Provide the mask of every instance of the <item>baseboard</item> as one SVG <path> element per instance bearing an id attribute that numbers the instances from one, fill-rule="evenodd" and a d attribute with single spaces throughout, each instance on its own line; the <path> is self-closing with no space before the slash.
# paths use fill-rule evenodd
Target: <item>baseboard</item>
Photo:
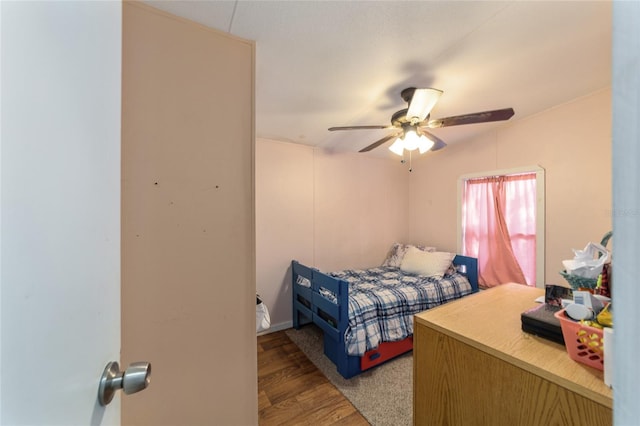
<path id="1" fill-rule="evenodd" d="M 288 321 L 283 323 L 275 324 L 271 325 L 270 328 L 264 331 L 257 334 L 258 336 L 268 334 L 294 327 L 292 321 Z"/>

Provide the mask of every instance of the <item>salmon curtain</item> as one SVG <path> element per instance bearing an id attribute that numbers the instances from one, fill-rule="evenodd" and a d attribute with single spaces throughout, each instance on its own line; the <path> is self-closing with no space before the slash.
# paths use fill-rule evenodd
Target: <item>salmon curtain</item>
<path id="1" fill-rule="evenodd" d="M 479 285 L 486 288 L 510 282 L 514 282 L 529 285 L 535 285 L 536 182 L 535 173 L 517 175 L 488 177 L 467 180 L 465 184 L 463 207 L 463 246 L 464 254 L 478 258 L 479 269 Z"/>

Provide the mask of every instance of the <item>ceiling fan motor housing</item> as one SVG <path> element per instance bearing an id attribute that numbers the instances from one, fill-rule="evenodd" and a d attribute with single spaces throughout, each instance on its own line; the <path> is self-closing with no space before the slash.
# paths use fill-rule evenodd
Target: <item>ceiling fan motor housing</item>
<path id="1" fill-rule="evenodd" d="M 411 124 L 411 122 L 407 117 L 408 108 L 405 108 L 394 113 L 391 118 L 391 122 L 394 127 L 402 128 L 403 126 L 407 124 Z"/>
<path id="2" fill-rule="evenodd" d="M 408 87 L 410 88 L 403 89 L 401 92 L 401 97 L 405 102 L 410 103 L 413 97 L 414 93 L 416 89 L 415 87 Z"/>

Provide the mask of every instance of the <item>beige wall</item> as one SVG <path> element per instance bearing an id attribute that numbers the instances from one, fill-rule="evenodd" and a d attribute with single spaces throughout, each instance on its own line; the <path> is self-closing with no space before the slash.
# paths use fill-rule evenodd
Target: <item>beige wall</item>
<path id="1" fill-rule="evenodd" d="M 254 44 L 157 11 L 143 5 L 126 2 L 123 11 L 122 229 L 122 360 L 124 364 L 146 359 L 152 363 L 152 383 L 145 392 L 122 398 L 122 424 L 149 425 L 257 425 L 257 352 L 254 321 L 255 265 L 253 161 Z"/>
<path id="2" fill-rule="evenodd" d="M 291 260 L 295 259 L 305 264 L 313 265 L 314 202 L 313 182 L 314 178 L 314 150 L 308 146 L 258 139 L 256 145 L 256 283 L 257 291 L 264 300 L 270 312 L 272 325 L 277 328 L 279 323 L 287 327 L 291 326 L 292 304 L 290 282 L 291 278 L 289 270 Z"/>
<path id="3" fill-rule="evenodd" d="M 443 150 L 425 156 L 414 164 L 411 185 L 411 235 L 446 250 L 456 250 L 457 180 L 459 176 L 470 173 L 513 168 L 538 164 L 546 170 L 546 283 L 566 283 L 558 273 L 562 268 L 561 260 L 573 257 L 572 248 L 582 249 L 589 241 L 599 241 L 612 226 L 611 205 L 611 90 L 605 89 L 522 120 L 517 119 L 482 137 L 452 145 Z"/>
<path id="4" fill-rule="evenodd" d="M 370 158 L 357 153 L 337 154 L 324 154 L 320 151 L 316 151 L 314 185 L 314 220 L 315 224 L 314 235 L 315 266 L 327 271 L 351 268 L 361 268 L 380 265 L 393 242 L 400 241 L 407 241 L 409 237 L 407 206 L 409 190 L 409 175 L 406 168 L 399 163 L 385 159 Z"/>
<path id="5" fill-rule="evenodd" d="M 408 241 L 408 214 L 409 174 L 407 169 L 398 162 L 373 158 L 355 153 L 332 154 L 306 146 L 263 139 L 258 139 L 256 149 L 256 214 L 257 288 L 269 308 L 273 325 L 276 329 L 291 326 L 291 295 L 289 266 L 292 258 L 325 271 L 380 265 L 393 241 Z"/>

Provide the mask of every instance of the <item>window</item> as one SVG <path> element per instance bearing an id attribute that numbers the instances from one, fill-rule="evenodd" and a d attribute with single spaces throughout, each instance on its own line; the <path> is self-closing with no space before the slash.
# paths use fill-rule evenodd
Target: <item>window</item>
<path id="1" fill-rule="evenodd" d="M 544 170 L 538 167 L 464 176 L 459 179 L 460 202 L 459 215 L 459 231 L 460 253 L 478 258 L 479 272 L 479 282 L 482 287 L 490 287 L 508 282 L 516 282 L 533 286 L 544 286 Z"/>

